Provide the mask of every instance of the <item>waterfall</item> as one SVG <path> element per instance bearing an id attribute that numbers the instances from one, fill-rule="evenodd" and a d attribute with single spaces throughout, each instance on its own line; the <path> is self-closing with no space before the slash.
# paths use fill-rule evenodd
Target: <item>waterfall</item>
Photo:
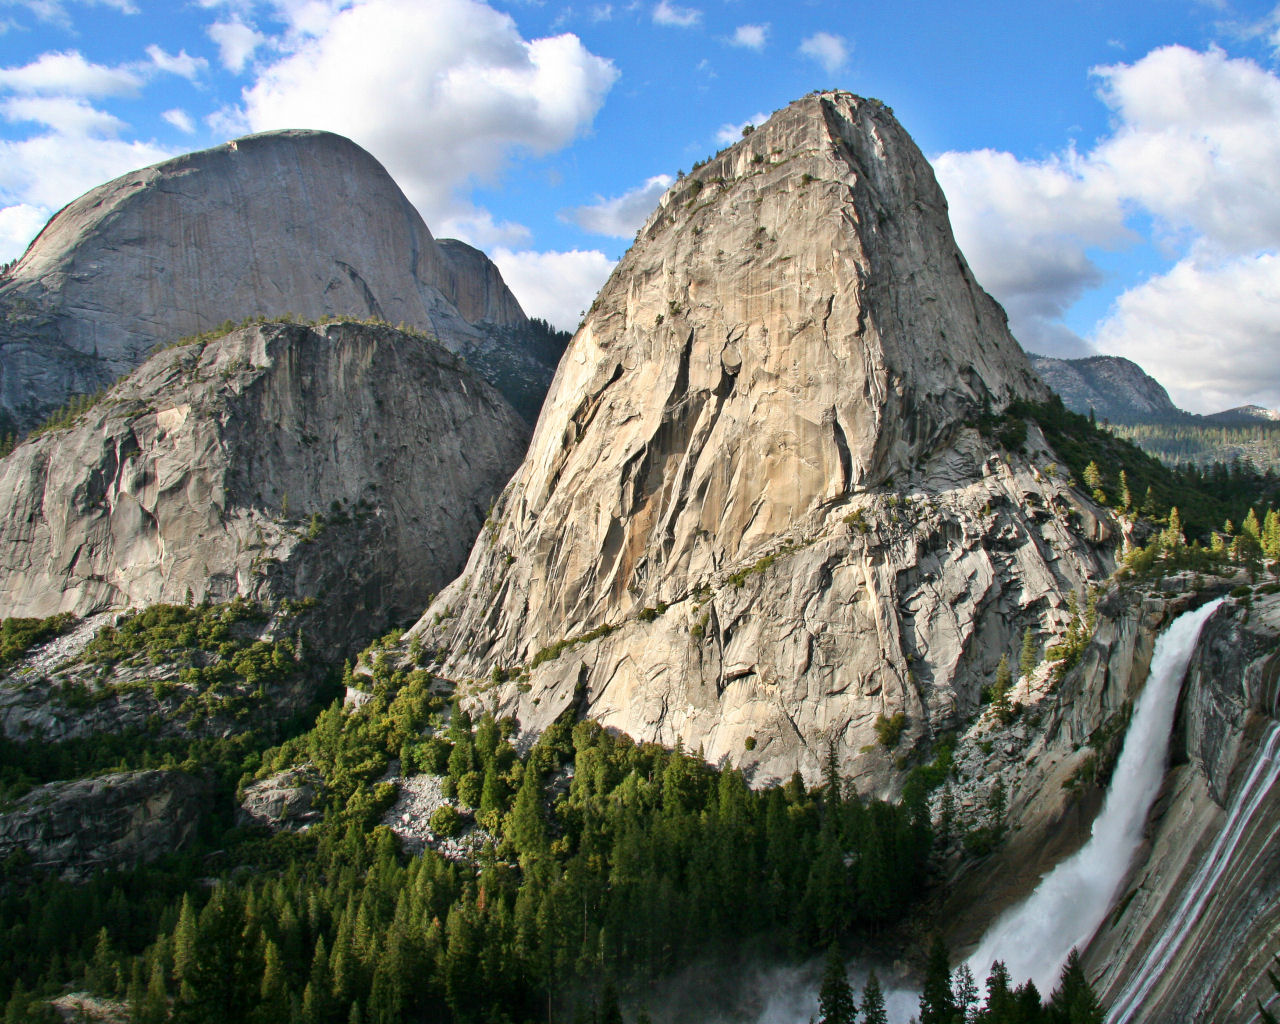
<path id="1" fill-rule="evenodd" d="M 1219 605 L 1220 599 L 1176 618 L 1157 641 L 1146 686 L 1140 694 L 1102 810 L 1093 823 L 1090 840 L 1076 853 L 1047 873 L 1027 900 L 1005 912 L 988 931 L 967 964 L 981 985 L 995 959 L 1003 960 L 1016 982 L 1030 977 L 1045 996 L 1055 987 L 1063 964 L 1073 947 L 1083 947 L 1106 917 L 1142 837 L 1148 812 L 1158 793 L 1165 772 L 1172 723 L 1183 678 L 1201 627 Z"/>
<path id="2" fill-rule="evenodd" d="M 1273 723 L 1269 728 L 1248 776 L 1232 800 L 1224 823 L 1208 854 L 1204 857 L 1194 878 L 1184 891 L 1176 909 L 1164 925 L 1158 939 L 1148 950 L 1139 969 L 1133 972 L 1126 986 L 1114 1001 L 1108 1019 L 1111 1024 L 1125 1024 L 1132 1019 L 1153 986 L 1166 970 L 1200 915 L 1227 867 L 1233 862 L 1235 851 L 1254 813 L 1268 795 L 1280 775 L 1280 724 Z"/>

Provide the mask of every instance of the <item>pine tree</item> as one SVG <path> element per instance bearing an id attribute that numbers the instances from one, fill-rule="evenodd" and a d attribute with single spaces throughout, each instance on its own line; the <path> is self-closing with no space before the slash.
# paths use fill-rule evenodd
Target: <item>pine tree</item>
<path id="1" fill-rule="evenodd" d="M 1084 972 L 1077 950 L 1073 948 L 1064 966 L 1058 986 L 1051 995 L 1048 1017 L 1051 1024 L 1103 1024 L 1104 1012 Z"/>
<path id="2" fill-rule="evenodd" d="M 949 953 L 941 938 L 937 936 L 930 947 L 919 1005 L 920 1011 L 919 1024 L 955 1024 L 957 1009 L 953 992 L 951 987 Z"/>
<path id="3" fill-rule="evenodd" d="M 1122 510 L 1127 512 L 1132 508 L 1133 502 L 1132 494 L 1130 489 L 1126 472 L 1122 469 L 1119 473 L 1119 480 L 1121 504 Z"/>
<path id="4" fill-rule="evenodd" d="M 985 1004 L 983 1018 L 996 1024 L 1011 1020 L 1015 1002 L 1010 975 L 1003 961 L 993 961 L 986 983 L 987 998 Z"/>
<path id="5" fill-rule="evenodd" d="M 1174 506 L 1170 511 L 1168 525 L 1162 536 L 1162 545 L 1166 552 L 1173 553 L 1184 547 L 1186 543 L 1178 508 Z"/>
<path id="6" fill-rule="evenodd" d="M 828 740 L 827 753 L 823 771 L 824 798 L 831 807 L 838 807 L 840 803 L 842 794 L 842 783 L 835 740 Z"/>
<path id="7" fill-rule="evenodd" d="M 188 893 L 183 898 L 178 921 L 174 934 L 174 980 L 178 988 L 178 998 L 189 1002 L 192 997 L 191 983 L 196 969 L 197 949 L 197 919 Z"/>
<path id="8" fill-rule="evenodd" d="M 954 793 L 948 780 L 944 784 L 939 807 L 939 821 L 937 833 L 937 838 L 940 843 L 945 845 L 953 834 L 955 822 L 955 806 Z"/>
<path id="9" fill-rule="evenodd" d="M 1003 724 L 1008 724 L 1013 718 L 1013 711 L 1009 696 L 1012 686 L 1012 677 L 1007 653 L 1002 653 L 996 672 L 996 677 L 992 690 L 992 707 L 995 717 Z"/>
<path id="10" fill-rule="evenodd" d="M 968 1024 L 975 1019 L 978 1003 L 978 988 L 971 971 L 966 964 L 961 964 L 953 974 L 953 994 L 955 1001 L 957 1014 L 956 1019 L 959 1024 Z"/>
<path id="11" fill-rule="evenodd" d="M 141 1014 L 139 1015 L 140 1024 L 162 1024 L 168 1018 L 168 995 L 166 985 L 166 975 L 162 958 L 156 957 L 152 964 Z"/>
<path id="12" fill-rule="evenodd" d="M 598 1019 L 601 1024 L 624 1024 L 616 987 L 612 979 L 607 979 L 602 990 Z"/>
<path id="13" fill-rule="evenodd" d="M 1019 673 L 1021 678 L 1029 679 L 1039 662 L 1037 647 L 1034 634 L 1029 625 L 1024 632 L 1020 654 Z"/>
<path id="14" fill-rule="evenodd" d="M 888 1024 L 888 1018 L 883 994 L 876 974 L 873 969 L 869 975 L 862 994 L 862 1006 L 863 1024 Z"/>
<path id="15" fill-rule="evenodd" d="M 1102 489 L 1102 475 L 1095 461 L 1090 461 L 1083 472 L 1083 481 L 1090 490 L 1095 500 L 1100 503 L 1105 503 L 1106 497 Z"/>
<path id="16" fill-rule="evenodd" d="M 1255 511 L 1251 506 L 1241 528 L 1241 532 L 1248 535 L 1261 544 L 1261 528 Z"/>
<path id="17" fill-rule="evenodd" d="M 819 992 L 819 1024 L 855 1024 L 857 1010 L 852 991 L 847 979 L 846 970 L 837 945 L 833 942 L 829 949 L 822 983 Z"/>

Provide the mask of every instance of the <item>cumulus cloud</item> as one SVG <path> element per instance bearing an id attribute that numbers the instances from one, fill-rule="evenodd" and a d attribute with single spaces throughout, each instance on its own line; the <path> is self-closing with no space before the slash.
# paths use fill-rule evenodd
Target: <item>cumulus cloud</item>
<path id="1" fill-rule="evenodd" d="M 24 66 L 0 68 L 0 88 L 26 94 L 98 97 L 135 95 L 143 84 L 139 73 L 124 66 L 110 67 L 89 62 L 78 51 L 46 52 L 34 61 Z"/>
<path id="2" fill-rule="evenodd" d="M 59 133 L 70 136 L 87 135 L 115 135 L 123 125 L 122 121 L 109 113 L 95 108 L 84 99 L 69 97 L 15 97 L 4 101 L 0 108 L 6 120 L 17 122 L 32 122 L 44 125 Z"/>
<path id="3" fill-rule="evenodd" d="M 237 74 L 243 71 L 248 62 L 259 47 L 267 41 L 267 37 L 240 19 L 236 18 L 228 21 L 219 21 L 209 26 L 206 31 L 210 39 L 219 47 L 219 59 L 223 67 Z"/>
<path id="4" fill-rule="evenodd" d="M 1094 69 L 1101 83 L 1100 95 L 1116 113 L 1120 128 L 1094 151 L 1091 173 L 1113 179 L 1113 187 L 1177 228 L 1187 228 L 1234 253 L 1280 244 L 1280 78 L 1250 60 L 1230 58 L 1218 48 L 1201 53 L 1176 45 L 1154 51 L 1132 65 L 1116 65 Z"/>
<path id="5" fill-rule="evenodd" d="M 745 121 L 737 124 L 727 123 L 721 126 L 716 132 L 716 142 L 720 145 L 729 145 L 742 137 L 744 131 L 748 126 L 757 127 L 765 122 L 769 115 L 762 112 L 758 112 Z"/>
<path id="6" fill-rule="evenodd" d="M 561 218 L 577 225 L 590 233 L 619 238 L 631 238 L 654 208 L 658 200 L 674 180 L 670 175 L 661 174 L 649 178 L 641 185 L 613 198 L 596 197 L 598 202 L 562 211 Z"/>
<path id="7" fill-rule="evenodd" d="M 490 255 L 527 315 L 546 319 L 559 329 L 573 331 L 616 264 L 597 250 L 558 252 L 513 251 L 499 247 Z"/>
<path id="8" fill-rule="evenodd" d="M 1177 404 L 1195 412 L 1210 412 L 1248 403 L 1280 408 L 1280 291 L 1280 255 L 1269 252 L 1210 262 L 1191 257 L 1122 295 L 1098 330 L 1096 339 L 1099 349 L 1131 357 L 1164 384 Z"/>
<path id="9" fill-rule="evenodd" d="M 847 62 L 849 54 L 847 41 L 842 36 L 822 31 L 804 39 L 798 49 L 802 55 L 814 60 L 822 66 L 827 73 L 834 73 L 842 69 Z"/>
<path id="10" fill-rule="evenodd" d="M 258 71 L 256 81 L 243 94 L 243 121 L 254 130 L 294 127 L 322 128 L 344 134 L 372 152 L 410 196 L 434 230 L 447 219 L 472 213 L 457 193 L 475 180 L 493 180 L 511 154 L 521 150 L 541 155 L 563 147 L 589 126 L 618 74 L 611 62 L 589 53 L 576 36 L 568 34 L 525 41 L 511 18 L 476 0 L 437 0 L 428 6 L 413 0 L 360 0 L 340 8 L 297 2 L 286 12 L 296 33 L 284 42 L 288 51 Z"/>
<path id="11" fill-rule="evenodd" d="M 1079 158 L 1073 153 L 1043 161 L 1021 161 L 1007 153 L 985 150 L 961 153 L 945 153 L 934 160 L 935 170 L 949 200 L 955 237 L 980 283 L 1005 304 L 1012 330 L 1026 348 L 1062 356 L 1088 355 L 1084 342 L 1057 322 L 1086 289 L 1102 284 L 1103 273 L 1087 253 L 1092 247 L 1115 247 L 1136 238 L 1126 226 L 1126 208 L 1112 188 L 1081 172 Z"/>
<path id="12" fill-rule="evenodd" d="M 161 116 L 165 121 L 185 134 L 192 134 L 195 130 L 195 125 L 193 120 L 187 112 L 179 108 L 173 108 L 163 112 Z"/>
<path id="13" fill-rule="evenodd" d="M 1140 237 L 1131 227 L 1139 223 L 1176 262 L 1171 269 L 1123 293 L 1087 342 L 1095 350 L 1134 358 L 1188 407 L 1201 410 L 1253 401 L 1274 405 L 1280 397 L 1280 361 L 1275 360 L 1280 247 L 1280 77 L 1250 60 L 1231 58 L 1215 47 L 1202 52 L 1169 45 L 1130 63 L 1095 68 L 1100 97 L 1114 113 L 1113 128 L 1083 154 L 1071 149 L 1045 160 L 1019 160 L 1010 154 L 987 151 L 942 154 L 933 161 L 949 201 L 956 237 L 979 278 L 1008 309 L 1014 332 L 1026 347 L 1070 357 L 1081 353 L 1081 342 L 1060 320 L 1081 294 L 1105 278 L 1095 258 L 1097 249 L 1123 249 Z"/>
<path id="14" fill-rule="evenodd" d="M 701 20 L 702 12 L 697 9 L 677 6 L 668 2 L 668 0 L 660 0 L 653 12 L 653 20 L 655 24 L 674 27 L 691 27 L 695 25 Z"/>
<path id="15" fill-rule="evenodd" d="M 770 28 L 769 23 L 764 24 L 746 24 L 738 26 L 730 40 L 731 45 L 742 47 L 762 52 L 766 44 Z"/>
<path id="16" fill-rule="evenodd" d="M 28 10 L 41 20 L 69 29 L 72 24 L 66 3 L 61 0 L 9 0 L 9 2 Z M 140 12 L 133 0 L 79 0 L 85 6 L 103 6 L 115 9 L 126 14 L 136 14 Z"/>
<path id="17" fill-rule="evenodd" d="M 48 220 L 49 214 L 47 210 L 27 204 L 16 204 L 8 207 L 0 208 L 0 260 L 5 262 L 18 258 Z"/>
<path id="18" fill-rule="evenodd" d="M 182 50 L 176 55 L 170 54 L 158 45 L 151 45 L 146 48 L 146 52 L 154 68 L 160 72 L 178 75 L 192 81 L 208 67 L 208 61 L 202 57 L 192 57 Z"/>

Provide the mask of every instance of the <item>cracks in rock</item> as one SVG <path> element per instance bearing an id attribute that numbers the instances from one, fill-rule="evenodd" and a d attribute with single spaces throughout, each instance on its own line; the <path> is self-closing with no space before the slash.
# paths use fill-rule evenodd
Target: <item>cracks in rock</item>
<path id="1" fill-rule="evenodd" d="M 851 491 L 853 474 L 852 457 L 846 434 L 840 423 L 838 411 L 834 405 L 831 408 L 831 418 L 834 440 L 839 458 L 841 473 L 841 493 L 846 495 Z"/>

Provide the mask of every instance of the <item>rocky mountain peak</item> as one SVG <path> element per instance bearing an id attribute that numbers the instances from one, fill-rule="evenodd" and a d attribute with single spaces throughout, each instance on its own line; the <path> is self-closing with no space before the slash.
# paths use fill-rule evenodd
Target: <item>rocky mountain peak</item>
<path id="1" fill-rule="evenodd" d="M 260 133 L 124 174 L 75 200 L 56 214 L 0 284 L 0 428 L 28 429 L 71 394 L 94 391 L 136 368 L 158 344 L 254 316 L 375 318 L 421 330 L 473 362 L 532 420 L 555 364 L 526 349 L 520 334 L 528 320 L 491 262 L 460 242 L 441 248 L 412 204 L 376 159 L 349 139 L 322 131 L 289 130 Z"/>
<path id="2" fill-rule="evenodd" d="M 815 766 L 830 731 L 843 751 L 863 744 L 875 714 L 909 707 L 921 725 L 944 702 L 910 682 L 918 673 L 894 662 L 880 617 L 896 604 L 896 582 L 885 580 L 864 610 L 879 664 L 837 666 L 826 657 L 851 648 L 856 606 L 882 583 L 860 583 L 902 557 L 901 572 L 922 554 L 888 550 L 890 532 L 857 542 L 864 553 L 851 556 L 846 517 L 887 518 L 882 496 L 931 475 L 928 487 L 952 493 L 984 477 L 978 445 L 952 458 L 965 424 L 983 406 L 1046 395 L 993 300 L 976 284 L 954 242 L 943 196 L 926 161 L 885 106 L 840 92 L 807 96 L 672 186 L 600 293 L 560 364 L 525 461 L 498 503 L 461 579 L 443 593 L 415 630 L 447 653 L 446 671 L 461 679 L 527 670 L 531 682 L 503 690 L 503 699 L 535 729 L 581 692 L 591 713 L 631 733 L 741 757 L 744 731 L 769 740 L 770 771 Z M 946 691 L 965 673 L 963 652 L 948 643 L 937 673 Z M 960 533 L 977 545 L 988 524 L 970 521 L 965 497 Z M 995 571 L 968 567 L 986 580 L 974 613 L 991 604 Z M 1068 569 L 1076 580 L 1093 571 L 1084 555 Z M 1026 553 L 1051 580 L 1044 550 Z"/>

